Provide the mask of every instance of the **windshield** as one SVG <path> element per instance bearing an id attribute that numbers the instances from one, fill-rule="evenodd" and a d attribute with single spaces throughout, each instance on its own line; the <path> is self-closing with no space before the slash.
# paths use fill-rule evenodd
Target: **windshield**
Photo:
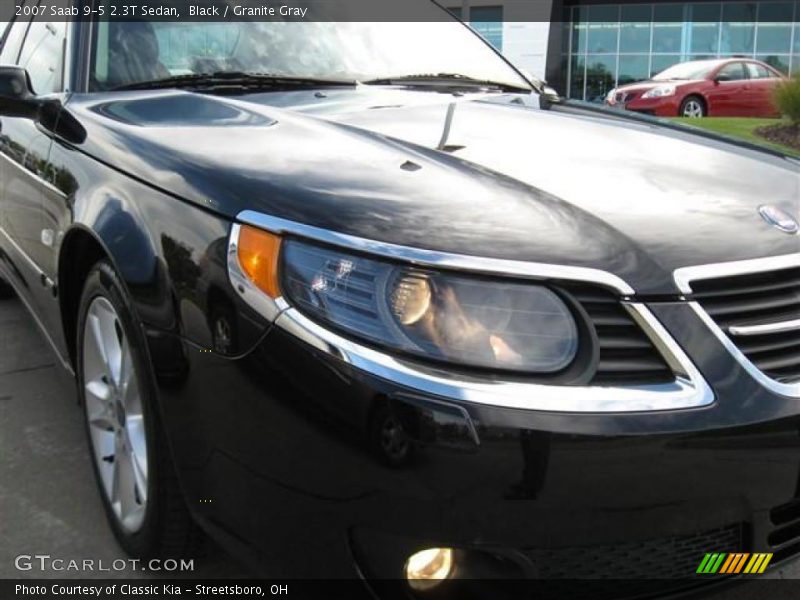
<path id="1" fill-rule="evenodd" d="M 431 3 L 439 22 L 392 23 L 340 22 L 233 22 L 211 23 L 183 22 L 99 22 L 93 52 L 90 90 L 97 91 L 180 75 L 221 72 L 265 73 L 293 77 L 358 81 L 414 75 L 448 73 L 526 88 L 531 87 L 473 32 L 456 20 L 442 21 L 441 9 Z"/>
<path id="2" fill-rule="evenodd" d="M 652 80 L 694 80 L 703 79 L 707 77 L 719 63 L 716 61 L 695 61 L 678 64 L 671 67 L 654 76 Z"/>

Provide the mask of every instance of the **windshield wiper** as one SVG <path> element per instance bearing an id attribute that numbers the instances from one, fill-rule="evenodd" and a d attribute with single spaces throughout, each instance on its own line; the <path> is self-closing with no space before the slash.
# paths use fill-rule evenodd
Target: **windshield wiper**
<path id="1" fill-rule="evenodd" d="M 492 88 L 504 91 L 531 91 L 523 85 L 517 85 L 491 80 L 483 80 L 456 73 L 432 73 L 430 74 L 414 74 L 384 77 L 359 82 L 366 85 L 408 85 L 427 86 Z"/>
<path id="2" fill-rule="evenodd" d="M 191 89 L 197 91 L 240 93 L 250 91 L 259 91 L 273 89 L 285 89 L 310 88 L 336 86 L 355 86 L 356 81 L 305 77 L 278 74 L 235 72 L 216 72 L 181 75 L 146 81 L 131 83 L 115 87 L 110 91 L 178 88 Z"/>

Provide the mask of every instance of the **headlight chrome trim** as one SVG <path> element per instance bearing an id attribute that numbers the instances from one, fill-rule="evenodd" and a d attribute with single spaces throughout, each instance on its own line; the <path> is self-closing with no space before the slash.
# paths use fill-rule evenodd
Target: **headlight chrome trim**
<path id="1" fill-rule="evenodd" d="M 343 248 L 424 267 L 455 270 L 467 272 L 535 279 L 562 279 L 594 283 L 610 288 L 624 296 L 632 296 L 635 290 L 623 280 L 614 274 L 593 268 L 528 262 L 457 254 L 414 248 L 362 238 L 272 216 L 246 209 L 237 215 L 238 221 L 278 234 L 289 234 Z"/>
<path id="2" fill-rule="evenodd" d="M 279 314 L 290 305 L 281 297 L 275 299 L 271 298 L 258 288 L 243 271 L 239 259 L 238 245 L 241 228 L 241 224 L 233 223 L 228 244 L 227 257 L 228 275 L 230 283 L 238 295 L 271 323 L 275 321 Z"/>
<path id="3" fill-rule="evenodd" d="M 640 413 L 707 407 L 715 402 L 713 391 L 683 350 L 644 304 L 625 301 L 621 303 L 662 354 L 677 376 L 674 382 L 645 385 L 571 386 L 512 381 L 489 380 L 449 374 L 440 368 L 428 367 L 411 360 L 396 357 L 344 337 L 311 320 L 280 297 L 273 300 L 256 288 L 241 270 L 237 252 L 237 242 L 240 225 L 233 224 L 228 251 L 229 278 L 238 294 L 279 328 L 321 352 L 381 379 L 436 397 L 497 407 L 524 409 L 552 413 L 617 414 Z M 616 275 L 596 269 L 461 255 L 413 248 L 365 239 L 247 210 L 238 215 L 238 221 L 278 234 L 288 234 L 334 246 L 426 267 L 536 280 L 551 279 L 593 283 L 612 289 L 625 298 L 634 294 L 633 288 Z"/>
<path id="4" fill-rule="evenodd" d="M 625 307 L 645 329 L 648 336 L 659 343 L 670 365 L 676 365 L 678 371 L 674 382 L 634 386 L 568 386 L 521 382 L 486 380 L 449 375 L 440 369 L 428 368 L 412 361 L 395 357 L 353 341 L 323 327 L 293 308 L 282 311 L 274 325 L 321 352 L 386 381 L 436 397 L 497 407 L 543 411 L 553 413 L 624 413 L 665 411 L 710 406 L 714 401 L 714 393 L 683 351 L 646 307 L 639 303 L 626 303 Z"/>

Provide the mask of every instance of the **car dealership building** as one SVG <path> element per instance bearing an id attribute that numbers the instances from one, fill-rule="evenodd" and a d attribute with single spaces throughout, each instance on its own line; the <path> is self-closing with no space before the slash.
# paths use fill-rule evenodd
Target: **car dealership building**
<path id="1" fill-rule="evenodd" d="M 772 65 L 787 74 L 800 71 L 800 0 L 742 0 L 673 2 L 668 0 L 649 2 L 634 0 L 467 0 L 460 4 L 451 0 L 447 5 L 459 16 L 466 15 L 471 24 L 518 66 L 547 81 L 561 93 L 577 99 L 601 101 L 611 88 L 646 78 L 676 63 L 696 59 L 736 56 L 756 58 Z"/>

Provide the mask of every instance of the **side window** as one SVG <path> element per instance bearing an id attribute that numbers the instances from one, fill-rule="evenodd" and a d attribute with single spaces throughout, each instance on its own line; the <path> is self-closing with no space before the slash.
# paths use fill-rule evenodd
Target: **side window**
<path id="1" fill-rule="evenodd" d="M 5 35 L 5 39 L 0 56 L 0 64 L 9 65 L 16 64 L 20 49 L 30 22 L 26 20 L 14 20 L 11 24 Z"/>
<path id="2" fill-rule="evenodd" d="M 747 63 L 748 72 L 751 79 L 763 79 L 774 78 L 775 76 L 770 70 L 760 65 L 753 63 Z"/>
<path id="3" fill-rule="evenodd" d="M 63 45 L 66 29 L 66 22 L 52 22 L 36 20 L 31 25 L 27 34 L 18 62 L 19 66 L 26 68 L 30 76 L 34 92 L 39 95 L 52 93 L 60 90 L 61 84 L 63 53 Z"/>
<path id="4" fill-rule="evenodd" d="M 729 81 L 735 81 L 742 80 L 747 78 L 744 67 L 744 63 L 739 62 L 727 64 L 718 72 L 717 76 Z"/>

